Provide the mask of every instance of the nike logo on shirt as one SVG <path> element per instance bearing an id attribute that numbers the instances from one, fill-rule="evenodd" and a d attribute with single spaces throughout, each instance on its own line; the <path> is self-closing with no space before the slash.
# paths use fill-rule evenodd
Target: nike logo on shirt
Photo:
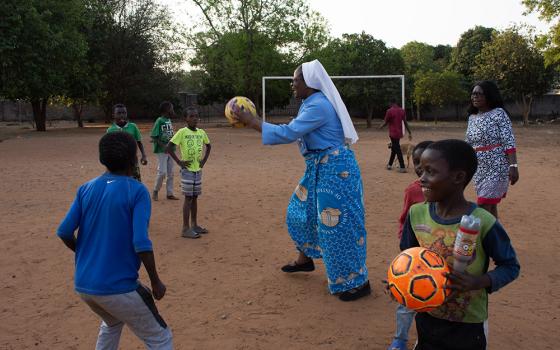
<path id="1" fill-rule="evenodd" d="M 107 184 L 109 184 L 116 181 L 117 180 L 107 180 Z"/>

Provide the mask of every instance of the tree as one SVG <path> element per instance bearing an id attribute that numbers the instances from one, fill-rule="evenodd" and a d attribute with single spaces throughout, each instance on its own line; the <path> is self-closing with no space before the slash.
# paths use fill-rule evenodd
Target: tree
<path id="1" fill-rule="evenodd" d="M 405 65 L 406 85 L 407 99 L 411 101 L 410 106 L 412 115 L 414 115 L 414 105 L 419 106 L 420 104 L 413 99 L 413 92 L 416 80 L 416 76 L 428 71 L 437 70 L 437 66 L 434 61 L 435 55 L 434 47 L 425 43 L 413 41 L 404 45 L 400 50 Z M 416 114 L 418 120 L 420 117 L 420 112 L 417 107 Z"/>
<path id="2" fill-rule="evenodd" d="M 167 8 L 160 5 L 154 0 L 92 0 L 88 2 L 87 13 L 94 20 L 87 32 L 87 39 L 89 47 L 88 59 L 90 66 L 96 64 L 100 67 L 101 93 L 96 96 L 104 107 L 108 119 L 110 116 L 111 106 L 116 103 L 126 103 L 130 114 L 142 117 L 150 116 L 157 111 L 157 107 L 162 100 L 171 100 L 176 99 L 179 66 L 184 52 L 181 48 L 183 41 L 181 32 L 172 21 Z"/>
<path id="3" fill-rule="evenodd" d="M 453 48 L 449 45 L 438 45 L 434 47 L 434 64 L 436 68 L 435 71 L 442 71 L 448 68 L 451 61 L 451 56 Z"/>
<path id="4" fill-rule="evenodd" d="M 560 0 L 523 0 L 522 2 L 527 8 L 529 12 L 539 12 L 541 18 L 549 22 L 557 21 L 552 25 L 548 34 L 541 36 L 538 43 L 540 48 L 545 48 L 544 55 L 546 66 L 554 66 L 558 69 L 560 69 L 560 19 Z"/>
<path id="5" fill-rule="evenodd" d="M 468 30 L 462 34 L 455 48 L 453 48 L 451 55 L 451 63 L 450 67 L 452 70 L 461 74 L 465 77 L 467 86 L 471 86 L 474 81 L 474 76 L 473 69 L 476 63 L 476 57 L 481 51 L 485 43 L 486 43 L 492 40 L 492 36 L 496 29 L 477 26 L 476 27 Z"/>
<path id="6" fill-rule="evenodd" d="M 457 103 L 464 101 L 468 98 L 468 94 L 462 86 L 461 81 L 462 76 L 458 73 L 450 71 L 437 72 L 429 71 L 430 72 L 420 73 L 417 76 L 414 91 L 414 98 L 418 105 L 417 108 L 419 114 L 421 104 L 428 104 L 440 107 L 450 104 Z M 437 116 L 434 121 L 437 123 Z"/>
<path id="7" fill-rule="evenodd" d="M 552 70 L 545 67 L 543 55 L 539 51 L 531 40 L 519 34 L 518 29 L 514 27 L 495 35 L 492 41 L 485 46 L 477 57 L 477 64 L 474 68 L 475 77 L 480 80 L 491 79 L 497 82 L 504 97 L 515 101 L 521 105 L 523 113 L 523 123 L 527 124 L 534 96 L 546 92 L 552 83 Z"/>
<path id="8" fill-rule="evenodd" d="M 2 57 L 0 95 L 15 99 L 25 99 L 31 102 L 35 124 L 37 131 L 46 131 L 46 110 L 49 99 L 55 96 L 64 95 L 69 79 L 86 53 L 87 44 L 80 30 L 82 24 L 84 9 L 84 5 L 81 0 L 6 0 L 1 3 L 0 8 L 2 28 L 2 33 L 0 41 L 0 57 Z"/>
<path id="9" fill-rule="evenodd" d="M 327 36 L 326 23 L 322 17 L 310 10 L 305 0 L 264 0 L 260 1 L 236 0 L 192 0 L 201 10 L 204 17 L 202 25 L 197 24 L 197 28 L 203 27 L 203 31 L 198 31 L 192 38 L 193 45 L 196 49 L 195 57 L 190 61 L 192 65 L 208 73 L 208 85 L 205 91 L 214 93 L 213 98 L 218 99 L 232 93 L 246 95 L 258 104 L 260 100 L 260 92 L 261 76 L 275 73 L 284 75 L 291 74 L 297 63 L 308 54 L 317 50 L 326 42 Z M 220 65 L 227 65 L 227 70 Z"/>
<path id="10" fill-rule="evenodd" d="M 383 41 L 376 39 L 370 35 L 363 32 L 359 34 L 343 34 L 342 38 L 333 40 L 321 51 L 316 54 L 321 61 L 330 75 L 389 75 L 404 74 L 404 65 L 402 57 L 397 49 L 387 47 Z M 376 81 L 366 80 L 336 81 L 336 83 L 346 103 L 350 106 L 366 108 L 367 128 L 371 127 L 374 112 L 379 112 L 384 110 L 390 99 L 400 96 L 400 83 L 393 79 Z"/>
<path id="11" fill-rule="evenodd" d="M 407 76 L 412 77 L 418 72 L 424 72 L 437 69 L 434 60 L 435 53 L 433 46 L 424 43 L 413 41 L 404 45 L 400 50 L 405 66 L 405 71 Z"/>
<path id="12" fill-rule="evenodd" d="M 214 43 L 208 46 L 199 44 L 196 55 L 191 61 L 192 65 L 203 67 L 206 78 L 203 82 L 202 101 L 206 102 L 226 100 L 236 95 L 243 95 L 248 97 L 257 104 L 260 102 L 261 86 L 261 77 L 265 75 L 285 75 L 290 74 L 294 67 L 286 62 L 286 57 L 279 52 L 265 36 L 259 33 L 253 34 L 251 40 L 243 32 L 225 33 Z M 267 101 L 267 107 L 288 103 L 289 94 L 288 90 L 280 91 L 271 91 L 271 86 L 267 84 Z M 252 41 L 251 46 L 253 53 L 249 59 L 247 55 L 247 50 L 248 40 Z M 251 62 L 250 69 L 246 70 L 247 60 Z"/>

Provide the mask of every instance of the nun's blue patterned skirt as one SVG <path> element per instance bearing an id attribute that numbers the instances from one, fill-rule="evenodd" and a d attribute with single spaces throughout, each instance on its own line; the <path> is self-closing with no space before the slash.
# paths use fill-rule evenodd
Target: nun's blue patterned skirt
<path id="1" fill-rule="evenodd" d="M 340 147 L 317 153 L 310 153 L 305 156 L 306 171 L 290 200 L 287 211 L 287 224 L 289 233 L 299 251 L 311 258 L 323 258 L 326 269 L 329 289 L 332 294 L 346 291 L 363 285 L 368 279 L 368 271 L 366 265 L 366 237 L 362 182 L 359 168 L 352 150 L 345 146 Z"/>

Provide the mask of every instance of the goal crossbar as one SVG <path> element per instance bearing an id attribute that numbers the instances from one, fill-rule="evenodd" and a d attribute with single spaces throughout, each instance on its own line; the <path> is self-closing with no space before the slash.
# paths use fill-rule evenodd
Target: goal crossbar
<path id="1" fill-rule="evenodd" d="M 359 76 L 331 76 L 331 79 L 385 79 L 396 78 L 401 80 L 401 108 L 405 109 L 405 75 L 361 75 Z M 290 80 L 294 78 L 291 76 L 262 76 L 262 115 L 263 121 L 266 121 L 266 112 L 265 114 L 266 106 L 266 80 Z"/>

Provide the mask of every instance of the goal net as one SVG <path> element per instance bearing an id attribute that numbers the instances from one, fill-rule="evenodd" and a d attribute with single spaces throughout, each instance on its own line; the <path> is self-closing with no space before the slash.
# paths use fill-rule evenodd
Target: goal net
<path id="1" fill-rule="evenodd" d="M 389 105 L 388 97 L 389 95 L 395 98 L 400 94 L 401 106 L 404 110 L 405 106 L 404 75 L 344 75 L 342 76 L 330 76 L 339 90 L 343 100 L 348 106 L 349 99 L 352 106 L 360 103 L 360 98 L 373 102 L 377 100 L 376 104 L 380 104 L 384 111 Z M 267 81 L 270 82 L 276 80 L 286 80 L 290 81 L 294 78 L 291 76 L 262 76 L 262 114 L 263 121 L 266 121 L 267 101 L 266 87 Z M 377 81 L 381 80 L 388 81 L 392 81 L 390 85 L 369 84 L 363 85 L 366 79 Z M 352 83 L 347 80 L 360 80 L 360 89 L 353 89 Z M 341 79 L 344 83 L 340 83 Z"/>

